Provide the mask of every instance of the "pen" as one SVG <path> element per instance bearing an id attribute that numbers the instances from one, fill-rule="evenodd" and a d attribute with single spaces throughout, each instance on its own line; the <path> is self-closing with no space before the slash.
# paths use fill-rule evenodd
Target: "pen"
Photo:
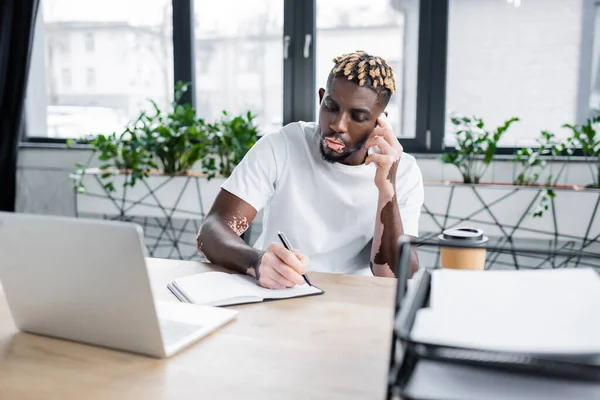
<path id="1" fill-rule="evenodd" d="M 293 248 L 287 238 L 282 232 L 278 231 L 278 236 L 280 240 L 286 249 L 293 252 Z M 302 275 L 308 285 L 312 287 L 312 285 L 309 280 L 306 274 Z"/>

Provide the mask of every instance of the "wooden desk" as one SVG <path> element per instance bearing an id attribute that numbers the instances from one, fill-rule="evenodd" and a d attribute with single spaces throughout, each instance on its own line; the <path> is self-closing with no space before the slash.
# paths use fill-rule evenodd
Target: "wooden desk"
<path id="1" fill-rule="evenodd" d="M 0 399 L 261 399 L 384 399 L 391 332 L 395 283 L 393 279 L 316 273 L 310 273 L 311 282 L 327 291 L 326 295 L 235 307 L 240 311 L 235 320 L 170 359 L 161 360 L 50 338 L 16 332 L 4 296 L 0 290 Z M 149 259 L 149 269 L 156 299 L 177 301 L 164 285 L 176 277 L 211 270 L 209 266 L 195 262 Z"/>

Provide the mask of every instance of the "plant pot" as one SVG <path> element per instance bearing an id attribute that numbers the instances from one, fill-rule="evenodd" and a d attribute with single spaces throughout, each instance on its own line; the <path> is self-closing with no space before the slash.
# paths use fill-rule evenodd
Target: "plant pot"
<path id="1" fill-rule="evenodd" d="M 551 201 L 551 207 L 540 217 L 532 216 L 546 187 L 540 186 L 519 186 L 503 183 L 488 183 L 469 184 L 446 182 L 425 182 L 425 202 L 419 228 L 425 232 L 439 232 L 452 226 L 467 225 L 483 229 L 486 235 L 504 238 L 540 238 L 547 239 L 562 238 L 566 240 L 581 241 L 585 238 L 593 238 L 600 233 L 600 209 L 597 205 L 600 195 L 600 189 L 584 189 L 579 186 L 564 185 L 551 187 L 557 196 Z"/>
<path id="2" fill-rule="evenodd" d="M 102 172 L 95 168 L 85 169 L 82 181 L 87 193 L 75 193 L 76 215 L 131 221 L 142 225 L 145 235 L 145 241 L 151 257 L 186 259 L 198 258 L 198 254 L 195 247 L 195 239 L 199 226 L 212 205 L 225 178 L 216 177 L 209 180 L 206 175 L 192 172 L 185 175 L 166 175 L 158 171 L 151 171 L 149 176 L 136 182 L 134 187 L 123 187 L 123 182 L 129 177 L 125 171 L 113 171 L 111 179 L 115 190 L 111 192 L 102 186 L 106 183 L 101 178 Z M 70 176 L 76 181 L 81 177 L 77 173 Z"/>
<path id="3" fill-rule="evenodd" d="M 423 236 L 431 235 L 433 237 L 449 227 L 467 226 L 484 230 L 486 235 L 504 245 L 517 247 L 532 244 L 543 246 L 556 246 L 574 250 L 582 250 L 600 253 L 600 189 L 584 189 L 576 186 L 556 187 L 552 188 L 556 195 L 550 202 L 549 209 L 540 217 L 533 216 L 545 187 L 520 186 L 505 184 L 470 184 L 443 182 L 425 182 L 425 201 L 420 220 L 420 229 Z"/>
<path id="4" fill-rule="evenodd" d="M 166 175 L 159 171 L 150 171 L 150 176 L 142 180 L 138 180 L 134 187 L 123 187 L 124 180 L 129 178 L 126 171 L 114 171 L 111 180 L 116 191 L 110 192 L 102 186 L 105 182 L 100 179 L 102 172 L 96 168 L 85 169 L 82 182 L 88 192 L 84 194 L 77 193 L 76 201 L 77 213 L 84 213 L 114 215 L 125 214 L 130 216 L 153 217 L 193 218 L 202 219 L 211 207 L 224 179 L 223 177 L 216 177 L 209 180 L 205 174 L 191 172 L 185 175 Z M 72 179 L 78 179 L 80 175 L 72 174 Z"/>
<path id="5" fill-rule="evenodd" d="M 566 189 L 577 190 L 585 188 L 577 185 L 556 185 L 548 186 L 539 184 L 529 185 L 518 185 L 514 183 L 510 182 L 492 182 L 484 181 L 477 183 L 471 183 L 467 184 L 461 181 L 453 181 L 444 181 L 443 184 L 456 185 L 463 185 L 486 186 L 497 186 L 512 187 L 535 188 L 544 188 L 548 187 L 554 189 Z M 584 187 L 587 188 L 594 188 L 593 184 Z"/>

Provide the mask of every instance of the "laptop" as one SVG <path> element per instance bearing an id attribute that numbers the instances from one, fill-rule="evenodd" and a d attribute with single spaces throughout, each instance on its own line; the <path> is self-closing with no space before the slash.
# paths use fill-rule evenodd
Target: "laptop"
<path id="1" fill-rule="evenodd" d="M 173 298 L 172 302 L 159 302 L 154 300 L 146 264 L 146 250 L 141 227 L 132 223 L 113 221 L 0 212 L 0 279 L 14 322 L 20 331 L 63 339 L 160 358 L 169 357 L 221 327 L 236 317 L 236 310 L 182 303 Z"/>

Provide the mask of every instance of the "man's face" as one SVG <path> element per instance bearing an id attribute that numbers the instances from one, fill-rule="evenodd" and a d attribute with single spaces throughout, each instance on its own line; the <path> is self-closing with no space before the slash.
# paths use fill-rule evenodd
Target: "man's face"
<path id="1" fill-rule="evenodd" d="M 375 126 L 378 116 L 382 113 L 384 108 L 379 104 L 377 93 L 370 88 L 362 87 L 355 83 L 341 77 L 335 77 L 327 89 L 319 89 L 320 100 L 319 123 L 322 139 L 320 143 L 320 150 L 323 157 L 326 161 L 355 165 L 362 164 L 366 156 L 364 145 Z"/>

